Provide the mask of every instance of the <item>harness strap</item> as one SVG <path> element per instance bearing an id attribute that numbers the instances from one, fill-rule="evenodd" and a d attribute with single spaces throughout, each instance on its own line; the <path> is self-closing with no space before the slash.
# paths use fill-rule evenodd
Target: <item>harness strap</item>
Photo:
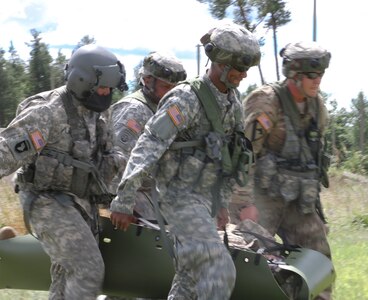
<path id="1" fill-rule="evenodd" d="M 204 147 L 205 145 L 206 144 L 202 141 L 198 140 L 194 140 L 192 141 L 185 141 L 173 142 L 170 146 L 170 150 L 178 150 L 183 148 L 200 147 Z"/>
<path id="2" fill-rule="evenodd" d="M 281 104 L 284 110 L 285 115 L 289 117 L 291 121 L 293 127 L 296 133 L 300 143 L 302 153 L 306 160 L 304 163 L 308 163 L 313 157 L 311 150 L 308 144 L 302 127 L 299 113 L 297 107 L 295 103 L 292 99 L 289 89 L 284 88 L 278 83 L 272 83 L 268 85 L 270 85 L 273 89 L 278 97 Z"/>

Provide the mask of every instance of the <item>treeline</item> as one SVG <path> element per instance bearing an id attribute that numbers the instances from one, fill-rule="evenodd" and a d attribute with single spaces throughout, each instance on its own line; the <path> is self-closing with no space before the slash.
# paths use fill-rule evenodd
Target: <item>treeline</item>
<path id="1" fill-rule="evenodd" d="M 48 51 L 48 45 L 43 42 L 39 32 L 35 30 L 31 30 L 32 40 L 27 44 L 30 48 L 30 59 L 26 62 L 19 57 L 15 48 L 11 44 L 7 53 L 4 49 L 0 47 L 0 127 L 6 127 L 15 116 L 16 109 L 19 102 L 27 97 L 43 91 L 50 90 L 65 84 L 64 75 L 64 69 L 67 59 L 60 51 L 54 60 Z M 368 103 L 367 98 L 361 91 L 355 99 L 351 99 L 351 106 L 349 111 L 344 108 L 339 109 L 336 100 L 329 99 L 329 95 L 323 93 L 324 100 L 330 109 L 330 125 L 327 131 L 327 150 L 331 157 L 332 165 L 360 174 L 368 175 L 368 148 L 367 144 L 368 132 L 368 120 L 367 116 L 368 108 Z M 93 38 L 86 36 L 74 47 L 76 49 L 83 45 L 95 42 Z M 115 102 L 123 96 L 119 91 L 115 91 L 114 98 Z M 131 90 L 135 90 L 137 86 L 137 79 L 130 83 Z M 245 94 L 254 89 L 256 86 L 250 86 Z M 135 75 L 140 67 L 136 66 Z M 8 55 L 8 59 L 4 58 Z"/>
<path id="2" fill-rule="evenodd" d="M 48 45 L 42 41 L 41 33 L 33 28 L 30 32 L 32 36 L 31 42 L 25 44 L 30 48 L 30 57 L 27 62 L 21 59 L 18 54 L 12 43 L 6 52 L 0 44 L 0 127 L 6 127 L 15 116 L 16 108 L 20 101 L 32 95 L 59 87 L 65 84 L 64 69 L 68 59 L 59 51 L 55 60 L 49 53 Z M 84 45 L 88 44 L 95 43 L 95 40 L 87 35 L 83 37 L 75 47 L 73 51 Z M 122 95 L 121 92 L 116 90 L 114 93 L 114 100 L 120 99 Z"/>

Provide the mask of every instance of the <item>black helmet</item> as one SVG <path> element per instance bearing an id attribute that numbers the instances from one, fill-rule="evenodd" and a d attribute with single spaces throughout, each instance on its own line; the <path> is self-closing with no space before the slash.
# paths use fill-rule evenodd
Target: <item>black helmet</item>
<path id="1" fill-rule="evenodd" d="M 65 75 L 67 88 L 79 99 L 84 99 L 96 91 L 99 86 L 114 88 L 118 88 L 121 90 L 127 90 L 127 86 L 125 82 L 126 74 L 124 66 L 113 53 L 102 47 L 93 44 L 89 44 L 79 48 L 74 52 L 65 68 Z"/>

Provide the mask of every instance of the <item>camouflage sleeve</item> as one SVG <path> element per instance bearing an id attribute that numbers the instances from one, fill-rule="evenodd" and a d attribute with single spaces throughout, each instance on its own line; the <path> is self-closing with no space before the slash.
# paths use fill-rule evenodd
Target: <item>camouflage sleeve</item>
<path id="1" fill-rule="evenodd" d="M 39 106 L 33 109 L 29 109 L 18 115 L 0 134 L 0 177 L 8 175 L 14 172 L 23 165 L 30 163 L 34 160 L 37 153 L 39 153 L 46 144 L 49 136 L 49 131 L 53 126 L 54 119 L 52 110 L 46 106 Z"/>
<path id="2" fill-rule="evenodd" d="M 260 153 L 266 138 L 271 130 L 277 122 L 277 107 L 275 104 L 277 97 L 270 86 L 263 86 L 250 94 L 243 100 L 244 116 L 244 128 L 246 137 L 252 142 L 253 148 L 253 152 L 256 154 Z"/>
<path id="3" fill-rule="evenodd" d="M 125 101 L 116 103 L 113 108 L 112 113 L 112 118 L 114 126 L 115 136 L 115 145 L 120 148 L 126 160 L 128 160 L 130 153 L 137 141 L 139 137 L 142 133 L 145 125 L 149 119 L 153 114 L 151 110 L 144 104 L 137 100 L 133 99 L 125 99 Z"/>
<path id="4" fill-rule="evenodd" d="M 135 204 L 136 192 L 141 185 L 144 178 L 151 173 L 157 162 L 175 139 L 179 133 L 193 124 L 194 115 L 196 116 L 200 105 L 194 93 L 193 94 L 187 86 L 181 84 L 180 88 L 175 88 L 169 92 L 166 96 L 163 104 L 147 123 L 144 132 L 139 138 L 131 153 L 125 170 L 117 192 L 117 196 L 111 203 L 111 210 L 131 214 Z"/>

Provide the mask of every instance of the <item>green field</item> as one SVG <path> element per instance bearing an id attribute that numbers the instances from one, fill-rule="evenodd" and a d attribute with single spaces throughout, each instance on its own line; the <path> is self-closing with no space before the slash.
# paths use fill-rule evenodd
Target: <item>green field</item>
<path id="1" fill-rule="evenodd" d="M 330 188 L 322 191 L 321 197 L 323 202 L 325 213 L 329 222 L 329 237 L 332 250 L 333 260 L 336 269 L 337 277 L 334 287 L 333 300 L 368 300 L 368 189 L 368 179 L 354 176 L 348 176 L 336 173 L 330 180 Z M 15 227 L 20 233 L 24 233 L 24 227 L 17 199 L 6 180 L 2 179 L 0 185 L 0 225 L 10 225 Z M 18 300 L 22 299 L 29 300 L 40 300 L 47 299 L 47 292 L 31 291 L 5 290 L 0 290 L 0 300 Z M 273 300 L 271 299 L 259 299 L 262 300 Z"/>

